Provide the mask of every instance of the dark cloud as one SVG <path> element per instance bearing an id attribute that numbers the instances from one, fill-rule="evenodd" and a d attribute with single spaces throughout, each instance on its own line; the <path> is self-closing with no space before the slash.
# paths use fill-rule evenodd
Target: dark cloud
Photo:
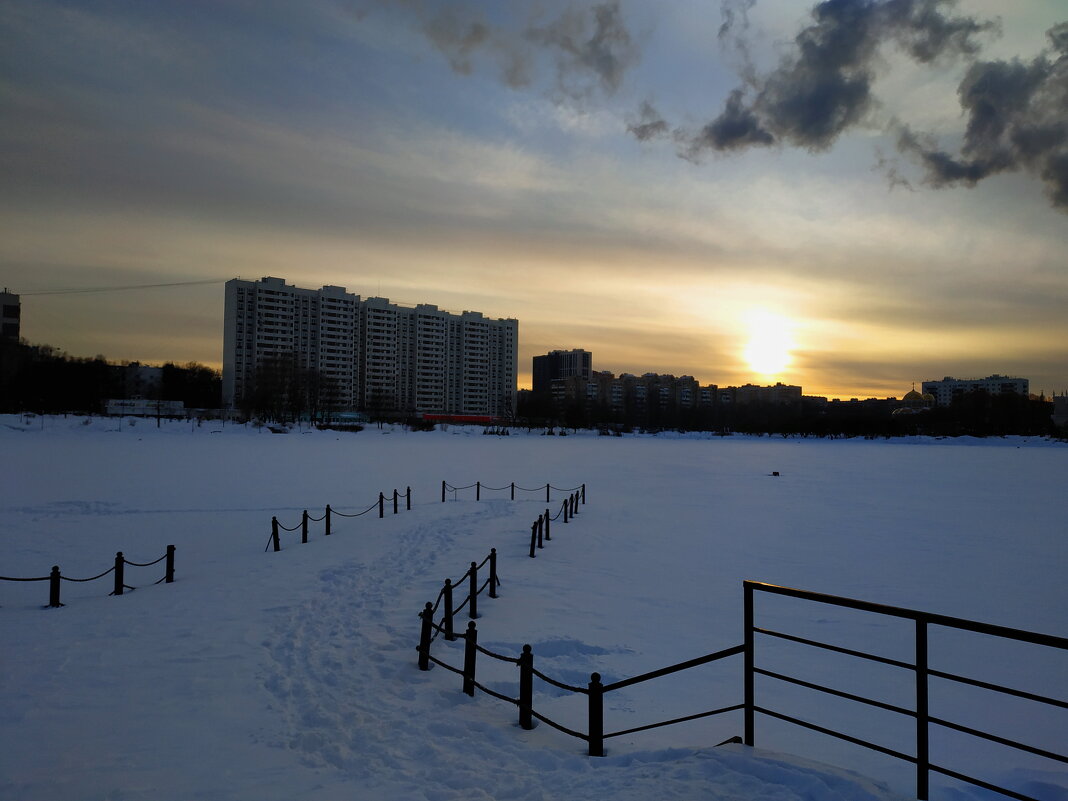
<path id="1" fill-rule="evenodd" d="M 879 48 L 884 42 L 894 42 L 914 59 L 924 64 L 944 56 L 976 53 L 975 35 L 991 29 L 994 24 L 952 14 L 952 0 L 825 0 L 811 9 L 812 23 L 796 35 L 793 48 L 773 71 L 762 78 L 748 76 L 747 85 L 732 91 L 721 114 L 701 129 L 689 143 L 688 155 L 692 157 L 705 150 L 725 151 L 781 143 L 816 151 L 828 149 L 842 132 L 860 123 L 876 104 L 871 91 Z M 752 4 L 729 0 L 724 7 L 725 21 L 720 33 L 721 39 L 731 34 L 740 18 L 747 25 L 744 13 Z"/>
<path id="2" fill-rule="evenodd" d="M 669 126 L 652 104 L 648 101 L 643 101 L 639 109 L 639 115 L 636 121 L 628 123 L 627 130 L 640 141 L 646 141 L 664 136 L 669 133 Z"/>
<path id="3" fill-rule="evenodd" d="M 554 73 L 557 91 L 569 98 L 584 98 L 597 91 L 610 95 L 620 87 L 627 70 L 638 62 L 640 54 L 624 20 L 619 0 L 609 0 L 580 8 L 568 7 L 547 18 L 530 18 L 514 25 L 489 22 L 479 10 L 466 3 L 438 3 L 406 0 L 395 4 L 415 14 L 426 37 L 446 58 L 453 70 L 461 74 L 471 74 L 476 56 L 481 55 L 497 63 L 502 81 L 513 88 L 531 85 L 538 70 L 547 69 Z"/>
<path id="4" fill-rule="evenodd" d="M 1052 47 L 1028 63 L 1017 60 L 978 62 L 971 66 L 958 88 L 961 105 L 968 119 L 960 154 L 954 155 L 937 147 L 934 137 L 917 134 L 904 125 L 899 132 L 898 145 L 901 151 L 918 158 L 925 170 L 925 181 L 936 188 L 961 184 L 972 186 L 985 178 L 1002 172 L 1024 170 L 1037 175 L 1045 184 L 1053 206 L 1068 210 L 1068 23 L 1062 23 L 1047 32 Z"/>

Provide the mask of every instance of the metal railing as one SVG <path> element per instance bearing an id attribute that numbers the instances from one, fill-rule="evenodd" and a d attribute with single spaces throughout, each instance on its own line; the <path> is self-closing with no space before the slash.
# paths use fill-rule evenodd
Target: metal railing
<path id="1" fill-rule="evenodd" d="M 889 606 L 752 581 L 744 581 L 745 670 L 744 743 L 754 745 L 754 713 L 760 713 L 912 763 L 916 766 L 916 797 L 922 801 L 929 797 L 929 773 L 934 772 L 1022 801 L 1039 800 L 931 762 L 929 728 L 937 726 L 1061 763 L 1068 763 L 1067 756 L 931 715 L 929 709 L 929 678 L 936 678 L 980 688 L 1062 709 L 1068 709 L 1068 702 L 974 678 L 934 669 L 929 665 L 928 648 L 930 627 L 939 626 L 1068 651 L 1068 639 L 926 612 Z M 887 658 L 757 626 L 754 622 L 754 595 L 760 592 L 820 603 L 913 621 L 915 644 L 913 662 Z M 915 696 L 913 709 L 893 705 L 758 667 L 755 663 L 755 641 L 758 634 L 915 672 Z M 757 674 L 915 719 L 915 754 L 909 754 L 797 718 L 756 704 L 754 687 Z"/>

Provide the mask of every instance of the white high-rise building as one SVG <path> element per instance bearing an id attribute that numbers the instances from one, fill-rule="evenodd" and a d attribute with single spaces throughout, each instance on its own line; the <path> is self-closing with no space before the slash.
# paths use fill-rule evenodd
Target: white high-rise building
<path id="1" fill-rule="evenodd" d="M 954 398 L 971 392 L 982 391 L 992 395 L 1007 393 L 1014 393 L 1027 397 L 1029 393 L 1029 380 L 1024 378 L 1008 377 L 995 374 L 984 378 L 976 379 L 958 379 L 947 376 L 941 380 L 922 381 L 922 393 L 934 395 L 938 406 L 950 406 Z"/>
<path id="2" fill-rule="evenodd" d="M 292 360 L 295 368 L 315 374 L 332 385 L 334 408 L 376 411 L 506 416 L 514 412 L 518 363 L 518 320 L 493 319 L 476 312 L 450 313 L 432 305 L 400 306 L 384 298 L 362 298 L 334 285 L 314 290 L 287 285 L 283 279 L 266 277 L 258 281 L 232 280 L 226 283 L 224 324 L 223 403 L 228 408 L 239 407 L 255 389 L 257 369 L 281 357 Z"/>

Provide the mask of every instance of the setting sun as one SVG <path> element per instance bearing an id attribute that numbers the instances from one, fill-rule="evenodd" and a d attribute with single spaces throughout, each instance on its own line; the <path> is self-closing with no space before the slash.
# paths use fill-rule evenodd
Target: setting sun
<path id="1" fill-rule="evenodd" d="M 789 320 L 779 315 L 761 310 L 752 313 L 748 316 L 749 338 L 743 352 L 743 356 L 749 368 L 760 375 L 771 376 L 781 373 L 791 362 L 791 351 L 794 345 L 791 334 Z"/>

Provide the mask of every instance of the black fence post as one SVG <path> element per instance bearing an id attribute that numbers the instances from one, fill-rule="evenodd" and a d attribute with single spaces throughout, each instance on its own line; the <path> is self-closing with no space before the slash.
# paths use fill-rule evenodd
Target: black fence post
<path id="1" fill-rule="evenodd" d="M 566 498 L 562 505 L 562 515 L 563 523 L 567 524 L 569 522 L 568 513 L 568 509 L 569 505 Z"/>
<path id="2" fill-rule="evenodd" d="M 122 595 L 124 587 L 124 554 L 120 551 L 116 553 L 114 570 L 115 576 L 113 595 Z"/>
<path id="3" fill-rule="evenodd" d="M 425 671 L 430 670 L 430 663 L 429 659 L 432 634 L 433 607 L 430 602 L 426 602 L 424 609 L 420 614 L 421 619 L 422 618 L 419 650 L 418 665 L 420 670 Z"/>
<path id="4" fill-rule="evenodd" d="M 522 653 L 519 658 L 520 677 L 519 688 L 519 725 L 526 731 L 534 728 L 532 712 L 533 678 L 533 656 L 530 644 L 524 644 Z"/>
<path id="5" fill-rule="evenodd" d="M 496 562 L 497 556 L 495 548 L 491 548 L 489 561 L 490 571 L 489 596 L 491 598 L 497 598 L 498 596 L 496 590 L 498 582 L 497 577 Z"/>
<path id="6" fill-rule="evenodd" d="M 511 482 L 511 501 L 515 501 L 515 482 Z"/>
<path id="7" fill-rule="evenodd" d="M 595 672 L 591 674 L 591 679 L 588 686 L 588 707 L 589 711 L 588 720 L 588 739 L 589 745 L 588 756 L 604 757 L 603 736 L 603 687 L 600 674 Z"/>
<path id="8" fill-rule="evenodd" d="M 446 484 L 445 480 L 442 480 L 441 493 L 441 499 L 442 503 L 446 503 Z"/>
<path id="9" fill-rule="evenodd" d="M 543 539 L 543 519 L 540 515 L 536 523 L 537 527 L 537 548 L 544 548 Z"/>
<path id="10" fill-rule="evenodd" d="M 478 617 L 477 610 L 478 583 L 477 578 L 477 565 L 473 560 L 470 564 L 469 575 L 469 619 L 475 619 Z"/>
<path id="11" fill-rule="evenodd" d="M 578 514 L 578 493 L 576 492 L 571 494 L 571 513 L 572 517 Z"/>
<path id="12" fill-rule="evenodd" d="M 474 681 L 475 682 L 477 632 L 475 622 L 470 620 L 466 634 L 465 653 L 463 675 L 463 692 L 468 695 L 473 697 L 475 693 Z"/>
<path id="13" fill-rule="evenodd" d="M 550 530 L 550 517 L 549 510 L 547 507 L 544 514 L 544 535 L 546 540 L 551 541 Z"/>
<path id="14" fill-rule="evenodd" d="M 397 489 L 395 487 L 393 495 L 393 512 L 395 515 L 398 514 L 398 508 L 399 494 Z"/>
<path id="15" fill-rule="evenodd" d="M 272 535 L 273 550 L 276 552 L 280 551 L 279 525 L 276 516 L 272 516 Z"/>
<path id="16" fill-rule="evenodd" d="M 581 502 L 584 506 L 586 503 L 586 486 L 584 482 L 581 486 Z"/>
<path id="17" fill-rule="evenodd" d="M 916 793 L 918 801 L 927 801 L 929 788 L 929 741 L 928 732 L 929 728 L 928 715 L 928 662 L 927 621 L 922 618 L 917 618 L 915 636 L 916 705 L 916 759 L 917 775 L 916 780 L 917 788 Z"/>
<path id="18" fill-rule="evenodd" d="M 548 482 L 545 489 L 546 491 L 546 503 L 550 503 L 550 485 Z"/>
<path id="19" fill-rule="evenodd" d="M 744 588 L 744 650 L 743 654 L 744 664 L 744 744 L 748 746 L 754 745 L 754 610 L 753 606 L 754 594 L 752 587 L 746 582 Z"/>
<path id="20" fill-rule="evenodd" d="M 329 504 L 327 504 L 325 510 L 325 536 L 329 536 L 331 533 L 331 508 Z"/>
<path id="21" fill-rule="evenodd" d="M 61 577 L 59 567 L 54 565 L 51 570 L 50 577 L 49 598 L 49 602 L 48 606 L 56 608 L 63 606 L 60 600 L 60 587 Z"/>
<path id="22" fill-rule="evenodd" d="M 452 586 L 451 579 L 446 578 L 443 591 L 444 618 L 445 634 L 445 639 L 452 642 L 455 638 L 453 627 L 453 607 Z"/>
<path id="23" fill-rule="evenodd" d="M 379 515 L 380 519 L 384 517 L 384 493 L 380 492 L 378 506 L 379 504 Z"/>
<path id="24" fill-rule="evenodd" d="M 480 501 L 480 493 L 481 487 L 480 482 L 476 482 L 476 501 Z"/>
<path id="25" fill-rule="evenodd" d="M 409 485 L 406 489 L 406 511 L 411 511 L 411 489 Z"/>
<path id="26" fill-rule="evenodd" d="M 174 579 L 174 562 L 175 546 L 172 544 L 167 546 L 167 552 L 165 576 L 165 583 L 173 583 Z"/>
<path id="27" fill-rule="evenodd" d="M 531 525 L 531 536 L 529 554 L 530 558 L 535 558 L 536 554 L 535 552 L 537 543 L 537 521 Z"/>
<path id="28" fill-rule="evenodd" d="M 301 533 L 301 540 L 302 544 L 306 544 L 308 541 L 308 513 L 306 509 L 302 512 Z"/>

